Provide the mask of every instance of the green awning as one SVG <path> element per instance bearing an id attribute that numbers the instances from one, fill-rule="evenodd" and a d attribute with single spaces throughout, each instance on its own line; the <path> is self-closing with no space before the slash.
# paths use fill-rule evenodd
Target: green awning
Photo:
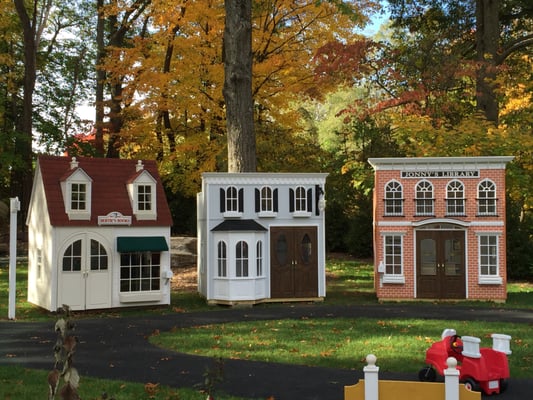
<path id="1" fill-rule="evenodd" d="M 125 253 L 129 252 L 160 251 L 168 251 L 169 248 L 164 236 L 150 236 L 148 237 L 117 237 L 117 248 L 118 252 Z"/>

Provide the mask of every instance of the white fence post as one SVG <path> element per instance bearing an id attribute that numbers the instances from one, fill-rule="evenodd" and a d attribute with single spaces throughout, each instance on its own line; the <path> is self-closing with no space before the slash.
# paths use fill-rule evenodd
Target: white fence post
<path id="1" fill-rule="evenodd" d="M 459 400 L 459 380 L 460 372 L 457 368 L 457 360 L 453 357 L 449 357 L 446 361 L 448 368 L 444 370 L 445 384 L 445 400 Z"/>
<path id="2" fill-rule="evenodd" d="M 378 379 L 379 367 L 375 365 L 377 360 L 376 356 L 372 354 L 368 354 L 366 358 L 367 366 L 364 367 L 364 380 L 365 396 L 365 400 L 378 400 L 379 396 L 379 392 L 378 387 L 379 386 Z"/>
<path id="3" fill-rule="evenodd" d="M 16 246 L 17 242 L 17 214 L 20 209 L 20 203 L 17 196 L 16 198 L 10 198 L 10 232 L 9 255 L 9 283 L 8 306 L 8 318 L 14 320 L 16 311 L 16 268 L 17 250 Z"/>

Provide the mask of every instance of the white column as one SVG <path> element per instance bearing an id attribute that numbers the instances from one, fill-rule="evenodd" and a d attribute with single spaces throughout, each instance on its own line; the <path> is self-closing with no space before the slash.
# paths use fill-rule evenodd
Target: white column
<path id="1" fill-rule="evenodd" d="M 459 400 L 459 382 L 460 372 L 457 368 L 457 360 L 453 357 L 449 357 L 446 361 L 448 368 L 444 370 L 445 384 L 445 400 Z"/>
<path id="2" fill-rule="evenodd" d="M 379 392 L 378 387 L 379 386 L 378 379 L 379 367 L 375 365 L 377 359 L 375 355 L 369 354 L 366 358 L 367 366 L 364 367 L 364 380 L 365 396 L 365 400 L 378 400 L 379 396 Z"/>
<path id="3" fill-rule="evenodd" d="M 20 204 L 18 197 L 10 199 L 10 234 L 9 257 L 9 283 L 8 316 L 9 319 L 15 319 L 16 290 L 16 260 L 17 256 L 16 252 L 17 234 L 17 213 L 20 209 Z"/>

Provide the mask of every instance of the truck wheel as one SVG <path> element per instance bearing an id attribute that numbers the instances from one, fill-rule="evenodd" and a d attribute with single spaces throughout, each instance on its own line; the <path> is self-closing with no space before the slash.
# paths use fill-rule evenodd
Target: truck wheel
<path id="1" fill-rule="evenodd" d="M 500 392 L 498 393 L 502 393 L 506 391 L 508 387 L 508 380 L 506 379 L 500 379 Z"/>
<path id="2" fill-rule="evenodd" d="M 436 373 L 435 369 L 430 366 L 429 366 L 422 368 L 419 372 L 418 377 L 419 375 L 419 380 L 423 382 L 434 382 L 436 379 Z"/>
<path id="3" fill-rule="evenodd" d="M 464 385 L 467 390 L 474 391 L 478 392 L 481 391 L 480 386 L 474 379 L 470 378 L 469 378 L 464 381 Z"/>

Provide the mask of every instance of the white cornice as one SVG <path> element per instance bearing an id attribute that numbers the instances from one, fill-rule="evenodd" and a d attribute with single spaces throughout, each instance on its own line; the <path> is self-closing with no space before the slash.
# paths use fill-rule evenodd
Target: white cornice
<path id="1" fill-rule="evenodd" d="M 202 174 L 203 183 L 214 184 L 236 184 L 243 185 L 247 184 L 262 185 L 273 185 L 288 184 L 292 185 L 297 184 L 323 184 L 328 174 L 326 173 L 262 173 L 258 172 L 254 173 L 218 173 L 208 172 Z"/>
<path id="2" fill-rule="evenodd" d="M 513 160 L 514 156 L 483 156 L 479 157 L 425 157 L 371 158 L 368 159 L 369 164 L 376 170 L 400 170 L 404 171 L 409 170 L 462 170 L 470 168 L 485 169 L 505 169 L 506 164 Z"/>

